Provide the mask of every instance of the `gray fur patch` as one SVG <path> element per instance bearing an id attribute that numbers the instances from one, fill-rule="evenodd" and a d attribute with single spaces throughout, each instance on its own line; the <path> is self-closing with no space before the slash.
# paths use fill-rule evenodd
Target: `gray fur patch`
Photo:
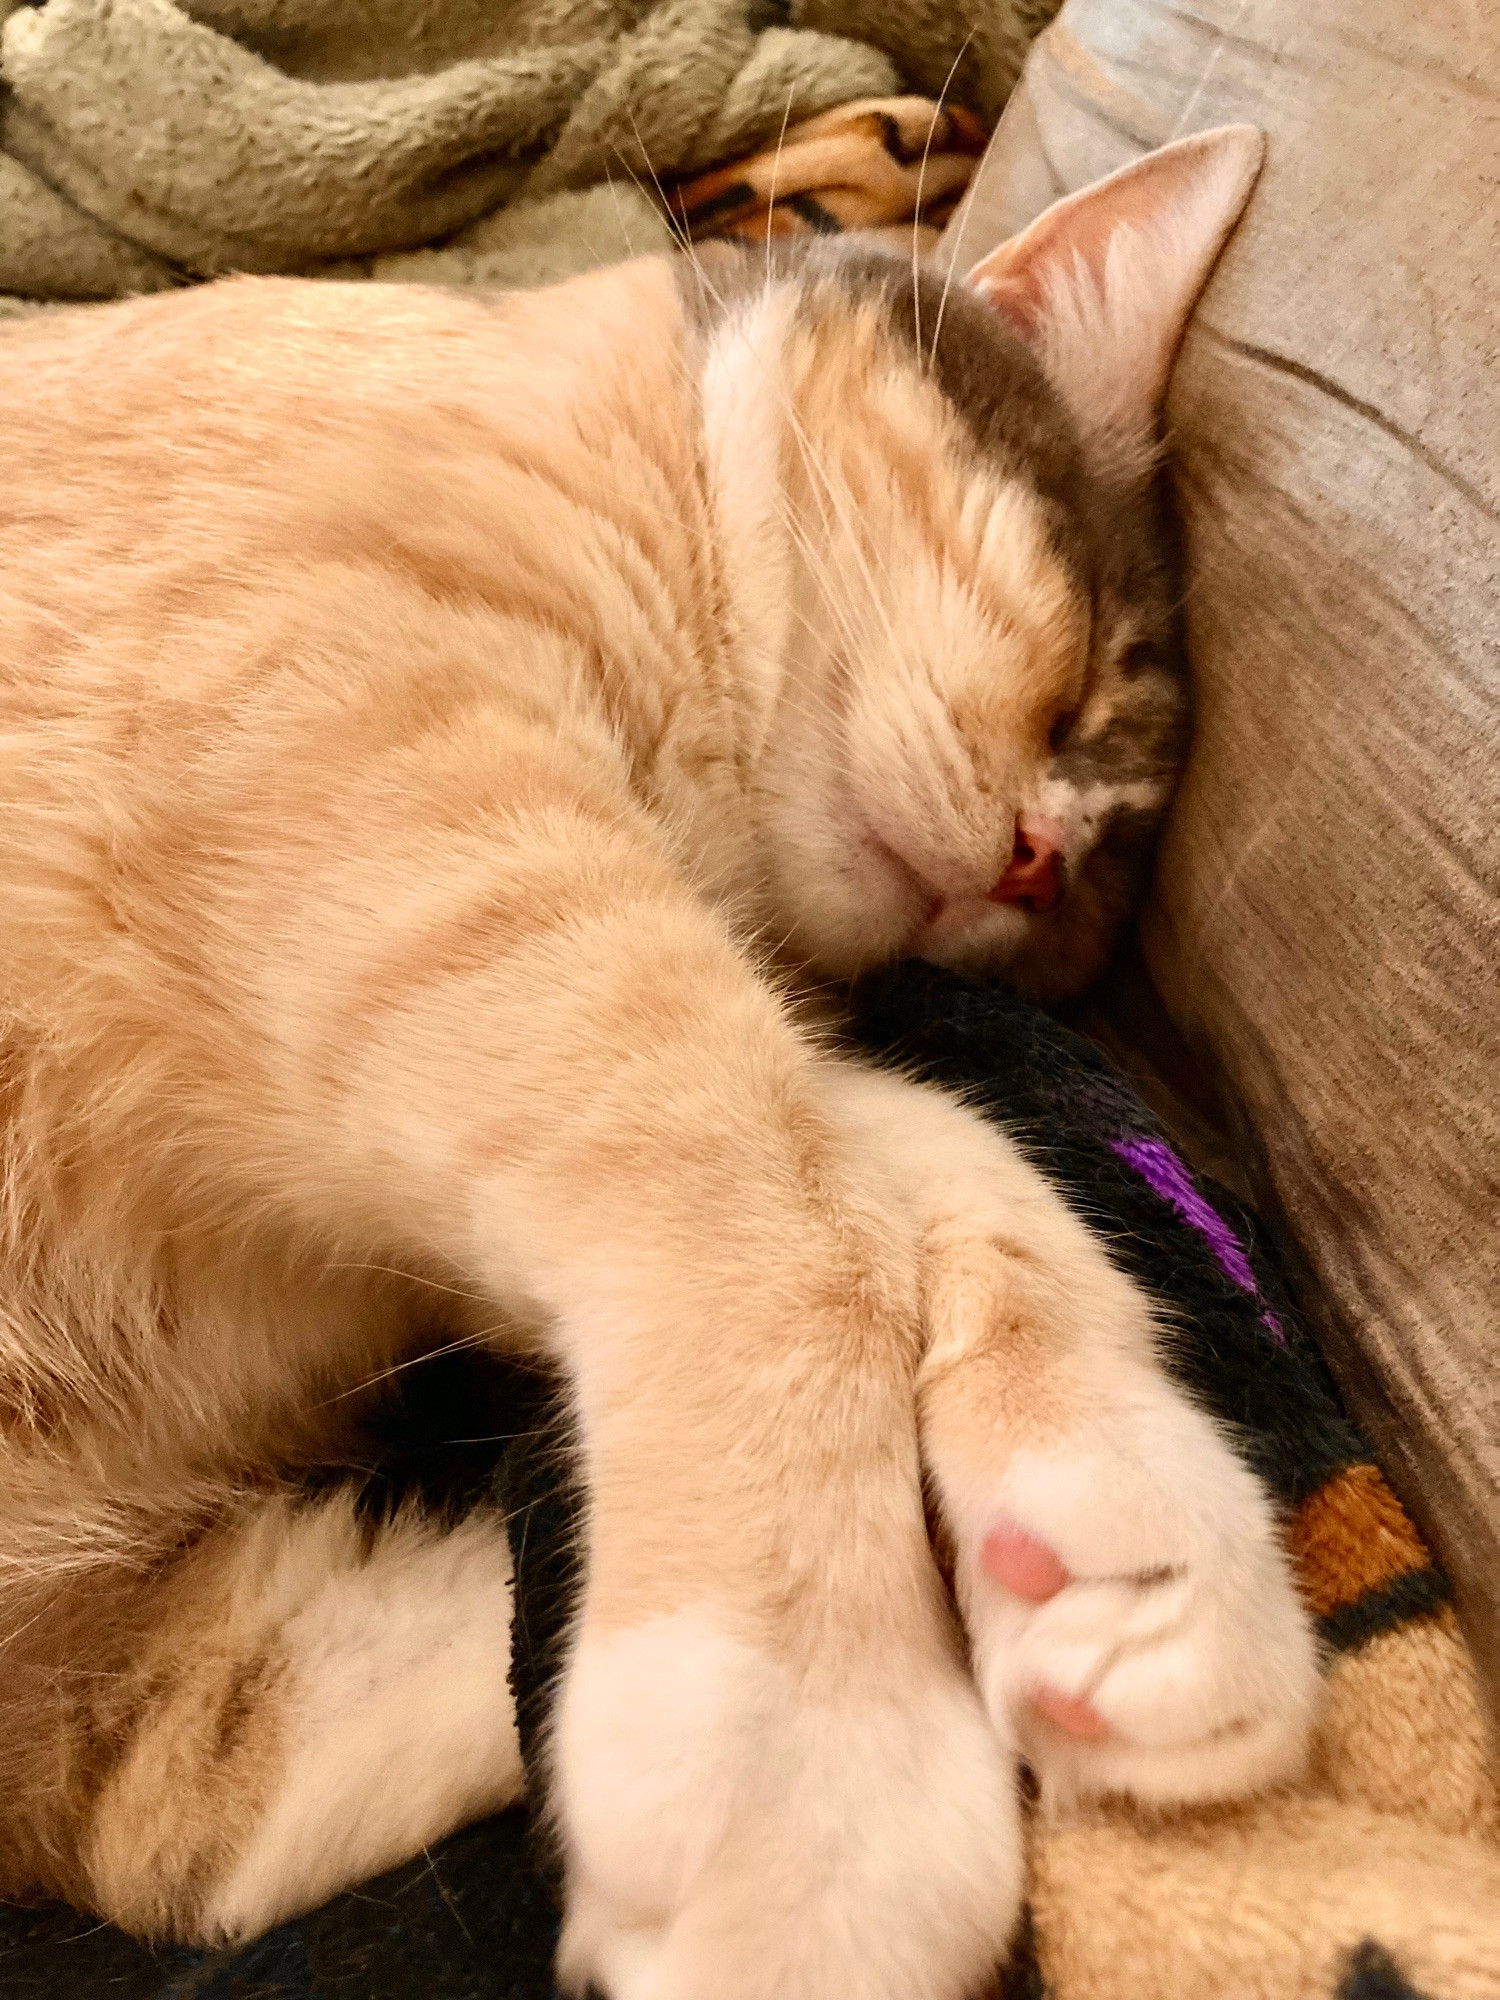
<path id="1" fill-rule="evenodd" d="M 799 239 L 766 248 L 714 245 L 710 269 L 683 272 L 684 294 L 694 321 L 706 326 L 762 290 L 768 275 L 806 286 L 810 300 L 840 294 L 853 305 L 878 307 L 898 358 L 903 354 L 937 385 L 975 457 L 1036 493 L 1043 504 L 1055 553 L 1093 607 L 1089 689 L 1103 691 L 1109 719 L 1092 734 L 1063 739 L 1050 774 L 1084 792 L 1154 786 L 1165 803 L 1188 746 L 1190 699 L 1180 626 L 1180 559 L 1168 481 L 1161 471 L 1126 480 L 1113 457 L 1091 452 L 1087 438 L 1030 349 L 1000 316 L 964 285 L 851 241 Z M 1134 898 L 1162 809 L 1122 803 L 1112 811 L 1088 867 L 1098 891 L 1122 917 Z"/>
<path id="2" fill-rule="evenodd" d="M 1053 763 L 1053 775 L 1083 790 L 1105 784 L 1122 786 L 1171 779 L 1179 769 L 1187 749 L 1189 713 L 1181 680 L 1156 672 L 1133 683 L 1125 682 L 1122 707 L 1099 731 L 1087 737 L 1065 743 Z"/>

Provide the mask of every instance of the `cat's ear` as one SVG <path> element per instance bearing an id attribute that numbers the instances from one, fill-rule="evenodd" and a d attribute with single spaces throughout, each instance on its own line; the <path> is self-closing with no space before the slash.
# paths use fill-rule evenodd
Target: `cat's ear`
<path id="1" fill-rule="evenodd" d="M 1226 240 L 1244 208 L 1261 166 L 1265 142 L 1254 126 L 1234 125 L 1196 135 L 1165 147 L 1048 208 L 1034 223 L 981 260 L 968 274 L 969 285 L 992 304 L 1031 347 L 1079 420 L 1134 461 L 1150 457 L 1155 445 L 1161 401 L 1187 321 Z"/>

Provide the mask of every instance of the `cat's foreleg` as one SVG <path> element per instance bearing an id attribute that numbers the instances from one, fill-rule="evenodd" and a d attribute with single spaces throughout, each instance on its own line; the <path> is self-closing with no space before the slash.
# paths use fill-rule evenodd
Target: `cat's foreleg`
<path id="1" fill-rule="evenodd" d="M 913 1389 L 919 1337 L 912 1230 L 851 1171 L 843 1129 L 824 1098 L 838 1065 L 815 1047 L 721 924 L 631 830 L 570 817 L 559 807 L 487 846 L 459 899 L 416 852 L 411 887 L 391 888 L 398 856 L 381 858 L 388 906 L 420 912 L 420 935 L 368 925 L 365 857 L 346 904 L 321 903 L 282 954 L 319 1010 L 333 983 L 317 966 L 357 921 L 382 965 L 357 984 L 357 1039 L 349 1007 L 298 1019 L 308 1206 L 338 1194 L 350 1212 L 378 1219 L 383 1262 L 431 1255 L 531 1327 L 566 1375 L 588 1503 L 581 1602 L 555 1712 L 551 1796 L 567 1870 L 562 1979 L 628 2000 L 961 2000 L 994 1971 L 1020 1904 L 1015 1760 L 986 1720 L 926 1533 Z"/>
<path id="2" fill-rule="evenodd" d="M 830 1069 L 710 922 L 682 909 L 636 910 L 580 936 L 546 1029 L 529 1044 L 538 1102 L 491 1169 L 513 1280 L 540 1309 L 570 1379 L 589 1506 L 583 1598 L 555 1715 L 553 1802 L 568 1866 L 562 1979 L 630 2000 L 960 2000 L 1003 1954 L 1020 1893 L 1013 1759 L 988 1729 L 958 1646 L 925 1532 L 913 1399 L 916 1326 L 910 1239 L 849 1173 L 841 1132 L 822 1101 Z"/>
<path id="3" fill-rule="evenodd" d="M 956 1583 L 986 1704 L 1007 1736 L 1013 1731 L 1045 1787 L 1058 1796 L 1124 1791 L 1156 1802 L 1224 1797 L 1293 1775 L 1305 1749 L 1318 1686 L 1315 1644 L 1264 1489 L 1163 1365 L 1149 1301 L 1005 1133 L 944 1093 L 891 1075 L 849 1068 L 842 1100 L 875 1170 L 901 1181 L 919 1219 L 927 1346 L 917 1380 L 923 1448 L 954 1550 Z"/>

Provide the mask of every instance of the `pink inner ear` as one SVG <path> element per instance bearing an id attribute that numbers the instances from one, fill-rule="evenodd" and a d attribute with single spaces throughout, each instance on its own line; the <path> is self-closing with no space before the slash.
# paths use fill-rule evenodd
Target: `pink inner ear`
<path id="1" fill-rule="evenodd" d="M 1157 151 L 1097 183 L 1057 202 L 1022 232 L 996 247 L 968 273 L 968 282 L 1042 358 L 1057 386 L 1089 425 L 1126 439 L 1154 434 L 1157 408 L 1187 319 L 1256 178 L 1264 146 L 1259 133 L 1240 125 L 1193 136 Z"/>
<path id="2" fill-rule="evenodd" d="M 1059 201 L 1021 233 L 998 246 L 969 273 L 969 282 L 1026 338 L 1036 338 L 1049 309 L 1049 285 L 1055 277 L 1083 276 L 1101 291 L 1110 242 L 1119 226 L 1146 222 L 1161 206 L 1163 176 L 1150 165 L 1157 156 L 1152 155 L 1125 173 Z"/>
<path id="3" fill-rule="evenodd" d="M 972 281 L 973 288 L 1011 327 L 1028 344 L 1035 345 L 1038 339 L 1043 307 L 1043 294 L 1037 266 L 1033 265 L 1008 275 L 986 275 Z"/>

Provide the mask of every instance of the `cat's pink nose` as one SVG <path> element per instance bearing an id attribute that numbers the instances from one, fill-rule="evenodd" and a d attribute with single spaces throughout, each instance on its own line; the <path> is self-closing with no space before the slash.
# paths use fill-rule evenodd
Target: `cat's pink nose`
<path id="1" fill-rule="evenodd" d="M 1039 914 L 1053 908 L 1062 895 L 1062 869 L 1063 829 L 1057 822 L 1038 816 L 1021 815 L 1017 818 L 1012 859 L 1004 872 L 988 893 L 989 901 L 1019 905 Z"/>

